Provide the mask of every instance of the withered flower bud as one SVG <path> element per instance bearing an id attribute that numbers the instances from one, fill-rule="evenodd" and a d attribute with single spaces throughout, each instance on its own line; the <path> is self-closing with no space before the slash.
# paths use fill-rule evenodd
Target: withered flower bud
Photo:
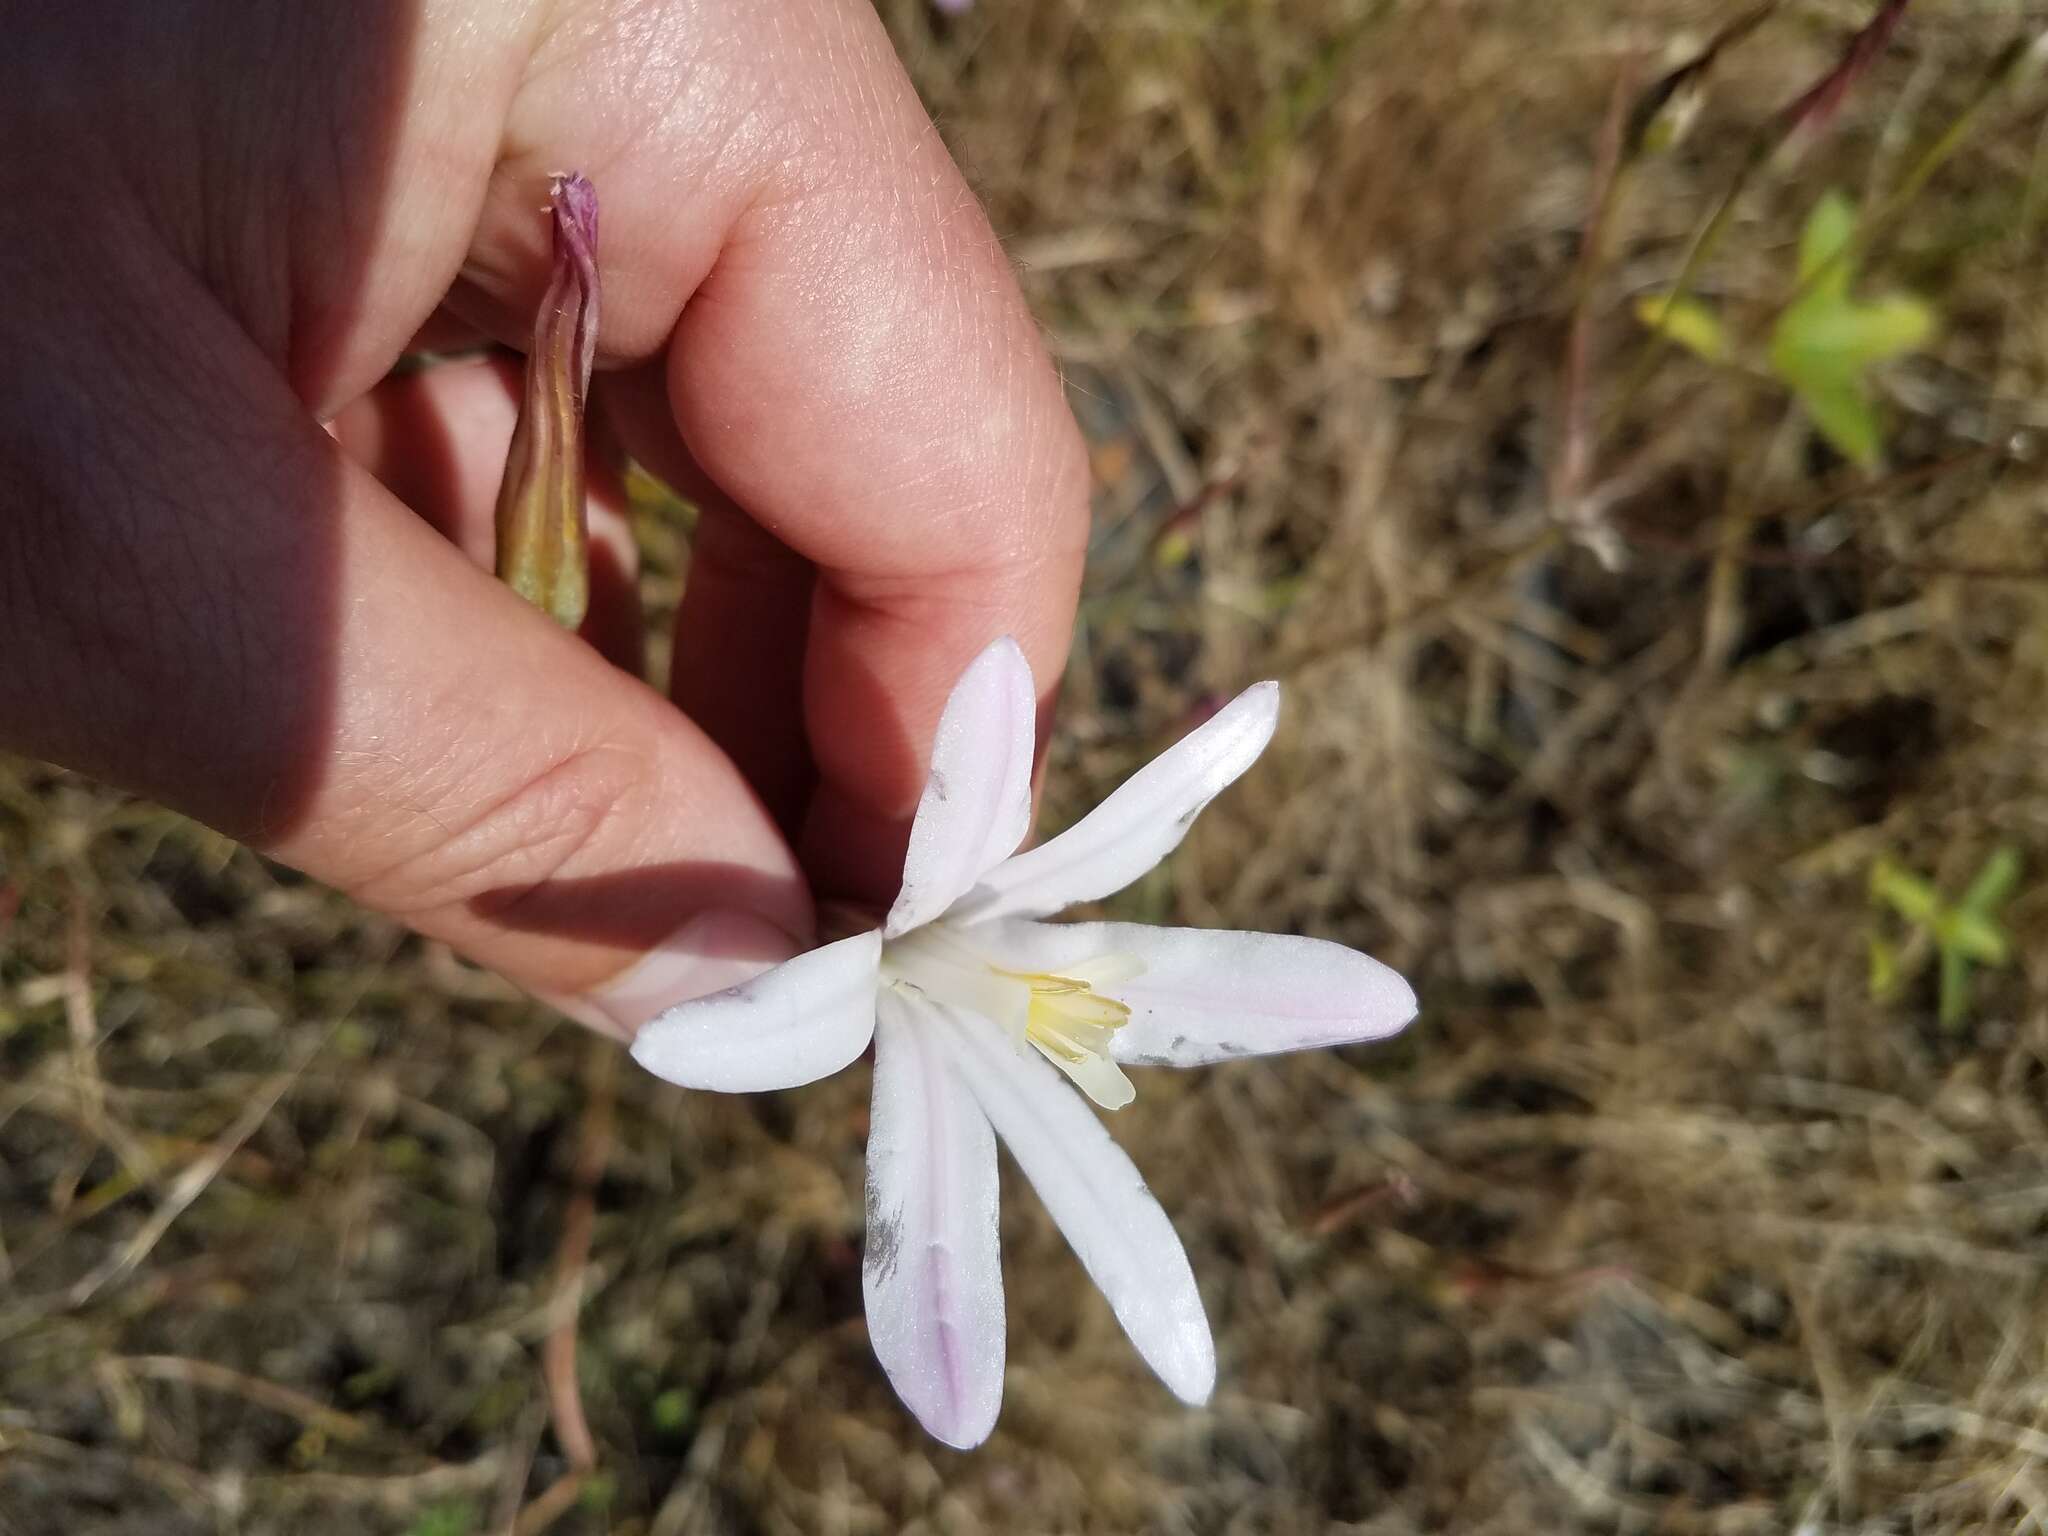
<path id="1" fill-rule="evenodd" d="M 496 509 L 497 575 L 511 587 L 572 631 L 580 626 L 588 606 L 587 523 L 585 499 L 584 418 L 599 318 L 599 282 L 596 261 L 598 210 L 595 189 L 581 174 L 556 175 L 550 186 L 553 260 L 550 279 L 537 313 L 517 423 L 508 453 Z"/>

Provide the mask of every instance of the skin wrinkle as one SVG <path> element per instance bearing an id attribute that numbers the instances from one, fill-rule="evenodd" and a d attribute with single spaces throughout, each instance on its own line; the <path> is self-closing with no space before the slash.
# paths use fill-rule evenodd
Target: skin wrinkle
<path id="1" fill-rule="evenodd" d="M 647 768 L 636 755 L 613 744 L 599 743 L 575 750 L 452 825 L 444 839 L 406 853 L 392 865 L 366 872 L 351 883 L 368 901 L 404 919 L 451 907 L 487 891 L 507 887 L 539 887 L 568 867 L 630 802 L 645 798 Z M 612 766 L 616 762 L 628 764 L 623 774 Z"/>
<path id="2" fill-rule="evenodd" d="M 576 25 L 558 19 L 536 47 L 525 72 L 522 95 L 557 90 L 582 94 L 595 120 L 629 123 L 627 131 L 603 145 L 601 157 L 575 167 L 601 186 L 607 164 L 647 148 L 679 102 L 703 96 L 701 59 L 683 51 L 682 38 L 663 23 L 661 5 L 642 4 L 577 10 Z M 539 165 L 534 156 L 545 153 L 534 145 L 520 142 L 515 128 L 499 161 L 500 175 L 508 165 L 524 165 L 548 175 L 564 168 Z M 601 95 L 590 101 L 588 85 L 595 80 Z M 698 126 L 707 126 L 713 113 L 705 113 Z"/>
<path id="3" fill-rule="evenodd" d="M 924 348 L 906 342 L 891 324 L 863 319 L 859 293 L 842 292 L 826 307 L 837 312 L 826 320 L 830 345 L 843 362 L 836 392 L 845 403 L 828 399 L 822 382 L 814 409 L 849 419 L 830 436 L 847 433 L 854 417 L 901 416 L 912 421 L 928 417 L 923 388 L 913 383 Z M 833 554 L 841 571 L 852 571 L 867 560 L 884 569 L 920 568 L 927 561 L 934 529 L 916 516 L 903 516 L 900 523 L 863 526 L 861 540 Z M 958 479 L 958 461 L 952 457 L 924 462 L 904 443 L 902 454 L 885 457 L 879 443 L 867 466 L 869 485 L 890 485 L 917 464 L 919 474 Z M 692 414 L 683 434 L 699 456 L 710 452 L 719 436 L 753 436 L 755 423 L 728 419 L 713 428 Z M 815 466 L 815 483 L 803 500 L 828 507 L 843 502 L 837 487 L 845 469 L 834 458 Z M 723 272 L 715 272 L 698 293 L 699 304 L 717 308 Z M 743 483 L 729 487 L 741 505 L 763 502 Z M 786 458 L 777 467 L 785 478 L 798 468 Z M 843 364 L 855 358 L 861 361 L 857 372 Z M 970 530 L 963 528 L 963 543 L 973 543 Z M 885 286 L 885 279 L 874 279 L 868 288 Z"/>
<path id="4" fill-rule="evenodd" d="M 325 304 L 322 254 L 326 241 L 308 238 L 300 231 L 318 231 L 330 219 L 343 247 L 353 248 L 360 242 L 356 226 L 359 215 L 346 199 L 335 201 L 319 198 L 320 191 L 349 185 L 350 142 L 361 130 L 351 131 L 343 104 L 330 100 L 307 140 L 321 145 L 327 161 L 325 178 L 286 178 L 288 215 L 284 249 L 300 258 L 299 268 L 280 297 L 288 319 L 280 350 L 289 377 L 300 382 L 301 398 L 318 391 L 307 386 L 328 371 Z M 317 100 L 306 109 L 318 112 Z"/>
<path id="5" fill-rule="evenodd" d="M 129 368 L 92 384 L 63 385 L 80 366 L 80 357 L 61 357 L 44 371 L 43 418 L 49 439 L 68 450 L 90 434 L 65 425 L 68 419 L 133 423 L 132 432 L 102 437 L 98 454 L 78 457 L 56 483 L 87 486 L 93 517 L 70 520 L 59 542 L 81 541 L 61 558 L 102 575 L 92 582 L 62 584 L 34 604 L 55 619 L 74 650 L 103 658 L 104 677 L 124 678 L 132 656 L 161 648 L 160 636 L 184 637 L 174 648 L 209 655 L 215 664 L 201 684 L 229 711 L 252 703 L 258 664 L 237 605 L 221 591 L 222 576 L 200 553 L 204 541 L 223 526 L 222 515 L 181 478 L 159 474 L 157 456 L 137 442 L 193 443 L 218 419 L 241 431 L 241 414 L 227 404 L 236 394 L 211 364 L 217 349 L 197 326 L 191 339 L 169 349 L 144 349 Z M 149 246 L 147 234 L 138 241 L 113 241 L 105 247 L 123 309 L 97 317 L 119 334 L 180 313 L 176 278 L 169 295 L 136 257 Z M 164 720 L 203 757 L 218 752 L 217 742 L 200 738 L 143 683 L 131 683 L 153 715 Z M 91 736 L 84 750 L 97 762 L 117 761 L 128 748 L 120 726 Z M 150 374 L 175 355 L 181 365 L 178 387 L 155 387 Z M 238 446 L 259 467 L 269 445 L 261 434 L 249 429 Z M 60 500 L 54 496 L 30 505 L 29 517 L 49 516 Z M 120 224 L 119 209 L 107 208 L 98 215 Z"/>
<path id="6" fill-rule="evenodd" d="M 880 343 L 841 344 L 841 354 L 868 360 L 866 393 L 870 397 L 892 393 L 890 381 L 916 378 L 918 359 L 940 344 L 937 338 L 914 329 L 933 325 L 933 308 L 911 296 L 933 289 L 947 304 L 939 313 L 952 316 L 952 330 L 968 344 L 948 349 L 983 364 L 984 377 L 1014 377 L 1014 349 L 999 340 L 1007 327 L 984 310 L 970 317 L 958 295 L 959 284 L 942 283 L 936 273 L 965 270 L 967 261 L 934 261 L 926 246 L 918 279 L 907 286 L 892 284 L 866 258 L 867 241 L 853 250 L 854 236 L 836 232 L 857 230 L 858 218 L 838 216 L 821 201 L 807 210 L 806 224 L 834 231 L 834 255 L 823 260 L 812 254 L 815 274 L 808 289 L 829 298 L 820 305 L 844 327 L 880 337 Z M 905 456 L 901 482 L 907 485 L 929 482 L 937 489 L 961 479 L 958 464 L 923 453 Z M 873 290 L 899 293 L 897 312 L 863 326 L 861 317 L 876 307 L 867 301 Z M 907 402 L 887 406 L 905 419 L 947 421 L 946 412 L 935 416 Z M 881 110 L 868 101 L 864 79 L 851 98 L 854 111 L 875 117 Z M 850 194 L 855 205 L 873 205 L 875 188 L 861 184 Z M 954 176 L 953 208 L 973 206 L 964 188 Z M 970 520 L 959 518 L 962 544 L 979 543 Z M 920 114 L 912 145 L 924 144 L 932 130 Z M 927 185 L 942 185 L 950 173 L 939 163 L 925 180 Z M 719 273 L 699 293 L 699 301 L 715 300 Z M 992 276 L 973 286 L 983 295 L 1001 292 Z M 958 455 L 957 421 L 951 433 L 936 427 L 934 439 L 950 439 Z M 860 79 L 859 69 L 835 60 L 836 74 Z M 913 215 L 894 214 L 892 227 L 921 222 Z M 863 58 L 856 46 L 851 56 L 857 65 Z M 1027 424 L 1036 413 L 1027 407 L 1023 415 Z"/>
<path id="7" fill-rule="evenodd" d="M 598 350 L 598 372 L 636 365 L 664 355 L 673 344 L 675 317 L 666 313 L 671 292 L 679 303 L 697 295 L 722 258 L 711 240 L 741 193 L 698 180 L 662 202 L 676 211 L 661 227 L 687 231 L 687 238 L 672 241 L 626 240 L 610 225 L 601 236 L 606 316 Z M 483 310 L 465 304 L 464 313 L 487 328 L 521 333 L 531 322 L 514 319 L 530 310 L 540 293 L 532 278 L 543 257 L 524 194 L 542 180 L 560 157 L 536 152 L 505 160 L 493 175 L 485 234 L 461 271 L 461 281 L 484 301 Z M 487 232 L 505 221 L 505 209 L 516 210 L 522 244 L 517 248 Z M 584 160 L 596 182 L 603 184 L 610 173 L 604 160 Z M 642 136 L 651 138 L 660 126 L 651 123 Z"/>
<path id="8" fill-rule="evenodd" d="M 1021 559 L 1002 553 L 953 565 L 933 568 L 914 577 L 876 576 L 869 579 L 860 594 L 843 598 L 900 621 L 917 622 L 919 606 L 951 608 L 964 601 L 946 588 L 972 588 L 989 594 L 969 601 L 979 610 L 993 615 L 1000 612 L 1000 594 L 989 590 L 992 584 L 975 578 L 1009 575 L 1039 567 L 1078 566 L 1085 553 L 1085 545 L 1068 549 L 1034 550 Z"/>
<path id="9" fill-rule="evenodd" d="M 91 662 L 101 656 L 94 631 L 79 624 L 77 616 L 60 604 L 52 611 L 49 583 L 31 579 L 31 572 L 44 568 L 52 557 L 62 558 L 64 546 L 49 539 L 50 526 L 32 518 L 0 517 L 0 526 L 17 542 L 19 558 L 4 563 L 16 582 L 20 601 L 7 610 L 48 622 L 32 622 L 21 631 L 21 641 L 29 650 L 24 660 L 0 674 L 0 685 L 25 692 L 21 714 L 27 720 L 62 719 L 63 685 L 57 659 L 66 649 L 77 649 Z M 41 454 L 58 455 L 49 484 L 38 484 L 35 455 L 9 452 L 9 461 L 25 465 L 24 503 L 30 507 L 55 505 L 57 486 L 70 483 L 92 485 L 91 462 L 76 438 L 60 430 L 41 433 L 35 446 Z M 75 718 L 84 751 L 105 754 L 117 748 L 117 727 L 95 707 L 80 712 Z M 34 537 L 39 526 L 45 533 L 41 541 Z"/>
<path id="10" fill-rule="evenodd" d="M 188 653 L 213 655 L 218 665 L 212 675 L 219 710 L 225 718 L 255 718 L 264 713 L 265 677 L 273 646 L 251 628 L 251 617 L 269 609 L 268 593 L 257 585 L 271 586 L 273 580 L 245 565 L 228 564 L 216 567 L 200 544 L 208 523 L 221 524 L 221 510 L 208 504 L 195 486 L 177 485 L 167 508 L 156 509 L 176 535 L 160 544 L 183 562 L 183 579 L 164 581 L 160 572 L 137 583 L 168 595 L 166 627 L 180 627 L 186 632 Z M 283 460 L 287 450 L 274 440 L 252 432 L 240 446 L 247 473 L 277 506 L 288 504 L 295 473 Z M 215 733 L 195 716 L 188 716 L 189 755 L 201 761 L 214 749 Z M 259 816 L 252 834 L 261 838 L 265 823 Z"/>
<path id="11" fill-rule="evenodd" d="M 663 22 L 668 9 L 657 2 L 629 8 L 628 13 L 643 22 L 637 32 L 621 27 L 620 45 L 629 63 L 618 75 L 614 98 L 623 113 L 638 124 L 620 147 L 620 152 L 668 143 L 688 143 L 698 150 L 695 182 L 700 189 L 718 186 L 723 201 L 746 180 L 742 166 L 734 163 L 730 149 L 745 123 L 764 119 L 763 81 L 743 66 L 737 39 L 711 32 L 691 34 L 687 53 L 683 33 Z M 602 69 L 601 78 L 615 73 Z M 685 210 L 679 199 L 678 216 Z"/>
<path id="12" fill-rule="evenodd" d="M 262 173 L 243 176 L 237 184 L 252 198 L 265 185 L 282 191 L 283 219 L 258 204 L 237 222 L 263 232 L 247 283 L 260 289 L 259 308 L 280 317 L 274 356 L 283 360 L 286 375 L 295 380 L 318 378 L 324 359 L 325 268 L 334 249 L 353 250 L 361 244 L 358 226 L 361 210 L 334 192 L 352 183 L 350 171 L 360 152 L 375 152 L 358 125 L 371 97 L 350 81 L 326 91 L 291 94 L 288 75 L 277 71 L 269 80 L 271 138 L 244 133 Z M 288 57 L 326 57 L 337 71 L 357 61 L 342 39 L 316 35 L 324 17 L 317 6 L 285 7 L 279 24 L 291 30 Z M 281 148 L 293 140 L 316 151 L 324 163 L 317 174 L 294 174 Z"/>
<path id="13" fill-rule="evenodd" d="M 901 458 L 875 463 L 871 473 L 878 499 L 897 499 L 904 490 L 931 486 L 933 495 L 910 502 L 894 539 L 888 527 L 865 530 L 867 536 L 837 559 L 842 572 L 917 568 L 921 578 L 931 575 L 933 523 L 953 535 L 945 541 L 960 551 L 960 560 L 945 562 L 945 569 L 965 569 L 987 549 L 992 531 L 1007 549 L 1040 547 L 1042 530 L 1036 519 L 1015 520 L 1006 506 L 1014 492 L 1015 474 L 1004 475 L 989 444 L 1030 432 L 1037 413 L 1027 405 L 1009 424 L 995 420 L 981 433 L 961 436 L 955 414 L 926 410 L 921 399 L 916 360 L 935 345 L 928 336 L 905 340 L 900 326 L 855 321 L 864 341 L 839 343 L 840 353 L 868 359 L 859 377 L 871 409 L 894 413 L 911 422 L 935 422 L 930 435 L 905 442 Z M 996 341 L 996 326 L 979 323 L 967 349 L 981 356 L 1008 349 Z M 861 314 L 859 296 L 840 289 L 833 307 L 842 318 Z M 720 273 L 700 291 L 698 303 L 716 303 Z M 982 494 L 962 499 L 956 494 L 963 482 L 976 483 Z M 819 485 L 812 498 L 829 500 L 830 484 Z M 1077 437 L 1067 446 L 1079 465 Z M 822 472 L 835 475 L 836 465 L 825 465 Z M 1057 515 L 1050 507 L 1040 517 Z"/>
<path id="14" fill-rule="evenodd" d="M 347 88 L 296 110 L 321 114 L 308 125 L 318 141 L 344 157 L 336 189 L 362 183 L 376 165 L 386 195 L 373 206 L 345 196 L 324 198 L 292 176 L 293 206 L 305 227 L 294 230 L 276 270 L 290 270 L 297 290 L 290 350 L 284 359 L 297 394 L 323 419 L 371 387 L 429 316 L 461 270 L 470 237 L 479 226 L 500 149 L 498 126 L 520 86 L 529 47 L 543 20 L 538 0 L 504 0 L 482 7 L 459 0 L 375 0 L 390 26 L 403 16 L 413 32 L 402 79 L 393 83 L 367 58 Z M 315 39 L 326 56 L 360 58 L 358 12 L 311 0 L 301 8 L 327 18 L 337 37 Z M 370 136 L 385 114 L 364 106 L 399 89 L 414 106 L 389 144 Z M 277 137 L 276 122 L 244 115 L 231 130 L 269 143 Z M 356 236 L 345 242 L 336 238 L 337 228 Z"/>
<path id="15" fill-rule="evenodd" d="M 831 133 L 796 131 L 813 106 L 810 93 L 786 88 L 784 70 L 762 75 L 758 48 L 748 46 L 742 33 L 716 27 L 702 28 L 686 61 L 677 62 L 678 28 L 660 22 L 673 8 L 652 4 L 634 7 L 665 46 L 648 46 L 627 28 L 613 37 L 585 36 L 559 58 L 543 58 L 530 76 L 521 100 L 547 102 L 555 77 L 582 56 L 615 94 L 617 116 L 634 125 L 588 169 L 596 176 L 640 146 L 655 154 L 661 143 L 690 145 L 688 182 L 662 203 L 676 211 L 663 227 L 689 229 L 696 238 L 723 225 L 733 230 L 722 251 L 706 251 L 701 269 L 693 273 L 668 261 L 650 287 L 673 285 L 679 302 L 701 294 L 718 268 L 746 245 L 744 229 L 756 210 L 812 199 L 827 173 L 817 167 L 844 156 L 843 144 Z M 521 117 L 548 108 L 521 106 L 509 126 L 510 148 L 499 164 L 498 184 L 514 183 L 519 175 L 557 170 L 518 128 Z M 608 295 L 628 297 L 641 286 L 639 245 L 621 245 L 615 230 L 605 248 Z M 642 359 L 670 339 L 667 329 L 620 338 L 611 318 L 629 305 L 610 305 L 602 355 L 607 364 Z M 630 92 L 629 83 L 643 77 L 656 80 L 656 90 Z M 672 253 L 673 244 L 654 243 L 652 249 Z M 575 111 L 589 113 L 580 96 Z M 785 119 L 777 128 L 776 105 Z"/>
<path id="16" fill-rule="evenodd" d="M 336 788 L 367 806 L 396 803 L 409 807 L 427 826 L 407 829 L 415 840 L 382 868 L 343 877 L 351 883 L 375 884 L 408 862 L 430 857 L 435 849 L 456 843 L 496 810 L 579 757 L 607 744 L 601 736 L 586 736 L 587 722 L 573 723 L 566 741 L 543 747 L 538 768 L 520 771 L 519 782 L 497 788 L 491 769 L 501 745 L 473 732 L 474 699 L 490 697 L 494 677 L 489 659 L 482 658 L 454 672 L 432 698 L 401 701 L 403 715 L 439 722 L 440 739 L 425 743 L 415 741 L 412 756 L 392 751 L 357 759 L 362 763 L 382 761 L 400 770 L 398 777 L 370 783 L 360 774 L 353 783 L 337 781 Z M 555 735 L 560 728 L 541 722 L 535 728 Z M 493 786 L 477 797 L 471 785 Z M 371 727 L 360 721 L 352 729 L 358 733 Z"/>
<path id="17" fill-rule="evenodd" d="M 269 7 L 244 19 L 226 41 L 245 62 L 246 91 L 208 94 L 200 121 L 196 174 L 199 191 L 199 217 L 187 256 L 204 285 L 240 323 L 259 351 L 275 362 L 288 360 L 291 326 L 289 290 L 296 223 L 292 211 L 305 192 L 286 171 L 283 156 L 305 128 L 302 118 L 323 93 L 292 90 L 290 69 L 251 67 L 261 60 L 277 61 L 306 57 L 304 41 L 291 35 L 307 21 L 291 7 Z M 287 213 L 281 221 L 262 198 L 267 190 L 282 194 Z M 275 169 L 265 164 L 266 154 L 279 160 Z"/>
<path id="18" fill-rule="evenodd" d="M 376 795 L 363 794 L 358 797 L 367 804 L 379 802 L 401 808 L 411 816 L 427 821 L 447 840 L 456 836 L 456 828 L 442 817 L 431 801 L 408 790 L 401 781 L 408 762 L 403 755 L 388 748 L 379 747 L 374 749 L 337 751 L 331 759 L 334 769 L 337 796 L 346 797 L 351 776 L 366 765 L 375 765 L 387 771 L 389 778 L 380 781 Z M 393 841 L 402 834 L 402 826 L 393 826 L 379 841 Z M 395 855 L 390 863 L 399 862 Z"/>
<path id="19" fill-rule="evenodd" d="M 352 842 L 351 849 L 368 855 L 378 844 L 407 843 L 406 852 L 390 855 L 383 867 L 396 866 L 410 853 L 410 841 L 421 834 L 411 823 L 425 821 L 439 840 L 452 840 L 460 829 L 450 821 L 426 786 L 445 787 L 450 778 L 446 753 L 431 754 L 431 761 L 439 771 L 430 775 L 422 770 L 418 759 L 396 749 L 380 745 L 371 750 L 340 750 L 329 755 L 329 791 L 340 815 L 372 816 L 380 805 L 403 811 L 367 842 L 359 838 Z M 346 871 L 339 871 L 336 878 L 346 878 Z"/>

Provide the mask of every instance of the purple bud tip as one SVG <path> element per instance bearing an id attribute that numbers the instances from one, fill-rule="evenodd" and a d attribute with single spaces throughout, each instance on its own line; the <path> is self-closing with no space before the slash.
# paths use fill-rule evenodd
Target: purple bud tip
<path id="1" fill-rule="evenodd" d="M 598 216 L 597 194 L 591 182 L 579 172 L 557 173 L 550 182 L 550 203 L 557 217 L 570 227 L 594 253 L 597 242 Z"/>

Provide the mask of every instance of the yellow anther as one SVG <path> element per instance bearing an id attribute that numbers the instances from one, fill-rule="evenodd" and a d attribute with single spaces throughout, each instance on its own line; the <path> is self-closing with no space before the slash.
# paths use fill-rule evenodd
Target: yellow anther
<path id="1" fill-rule="evenodd" d="M 1022 1027 L 1025 1038 L 1105 1108 L 1116 1108 L 1129 1101 L 1133 1090 L 1110 1056 L 1111 1037 L 1131 1016 L 1130 1006 L 1096 991 L 1088 980 L 1050 973 L 1026 973 L 993 968 L 1000 977 L 1024 983 L 1030 993 Z"/>

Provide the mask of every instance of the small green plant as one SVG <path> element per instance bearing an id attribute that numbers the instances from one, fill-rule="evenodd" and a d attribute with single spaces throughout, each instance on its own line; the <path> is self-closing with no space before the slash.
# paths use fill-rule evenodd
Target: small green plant
<path id="1" fill-rule="evenodd" d="M 452 1500 L 434 1504 L 425 1509 L 406 1531 L 406 1536 L 472 1536 L 479 1528 L 477 1513 L 473 1504 L 467 1500 Z"/>
<path id="2" fill-rule="evenodd" d="M 697 1406 L 694 1394 L 687 1387 L 674 1387 L 662 1392 L 653 1399 L 649 1411 L 651 1424 L 657 1432 L 666 1436 L 678 1436 L 687 1432 L 696 1418 Z"/>
<path id="3" fill-rule="evenodd" d="M 590 1473 L 578 1491 L 578 1504 L 585 1510 L 600 1514 L 607 1512 L 616 1501 L 618 1491 L 616 1475 L 608 1471 L 598 1470 Z"/>
<path id="4" fill-rule="evenodd" d="M 1934 333 L 1935 316 L 1928 304 L 1911 295 L 1893 294 L 1866 301 L 1855 296 L 1857 214 L 1853 204 L 1837 190 L 1827 192 L 1809 215 L 1799 242 L 1795 293 L 1774 323 L 1768 344 L 1767 367 L 1797 398 L 1821 434 L 1845 457 L 1865 469 L 1876 465 L 1883 451 L 1882 426 L 1865 377 L 1871 366 L 1922 348 Z M 1712 363 L 1727 362 L 1735 351 L 1726 326 L 1712 307 L 1692 296 L 1658 294 L 1640 300 L 1636 310 L 1643 323 Z"/>
<path id="5" fill-rule="evenodd" d="M 1882 452 L 1882 429 L 1863 376 L 1872 365 L 1919 350 L 1934 333 L 1934 313 L 1924 301 L 1902 293 L 1866 301 L 1854 298 L 1856 210 L 1846 197 L 1832 190 L 1819 201 L 1802 232 L 1798 258 L 1799 291 L 1777 319 L 1770 345 L 1771 368 L 1803 404 L 1817 428 L 1843 456 L 1866 469 L 1876 463 Z"/>
<path id="6" fill-rule="evenodd" d="M 2006 845 L 1994 850 L 1961 896 L 1952 902 L 1931 882 L 1886 856 L 1878 859 L 1870 875 L 1871 898 L 1901 919 L 1910 931 L 1903 945 L 1877 931 L 1869 939 L 1871 993 L 1879 1002 L 1896 998 L 1931 950 L 1938 963 L 1938 1018 L 1944 1029 L 1959 1030 L 1967 1017 L 1973 966 L 2003 967 L 2011 963 L 2012 943 L 1997 915 L 2016 888 L 2022 867 L 2019 852 Z"/>

